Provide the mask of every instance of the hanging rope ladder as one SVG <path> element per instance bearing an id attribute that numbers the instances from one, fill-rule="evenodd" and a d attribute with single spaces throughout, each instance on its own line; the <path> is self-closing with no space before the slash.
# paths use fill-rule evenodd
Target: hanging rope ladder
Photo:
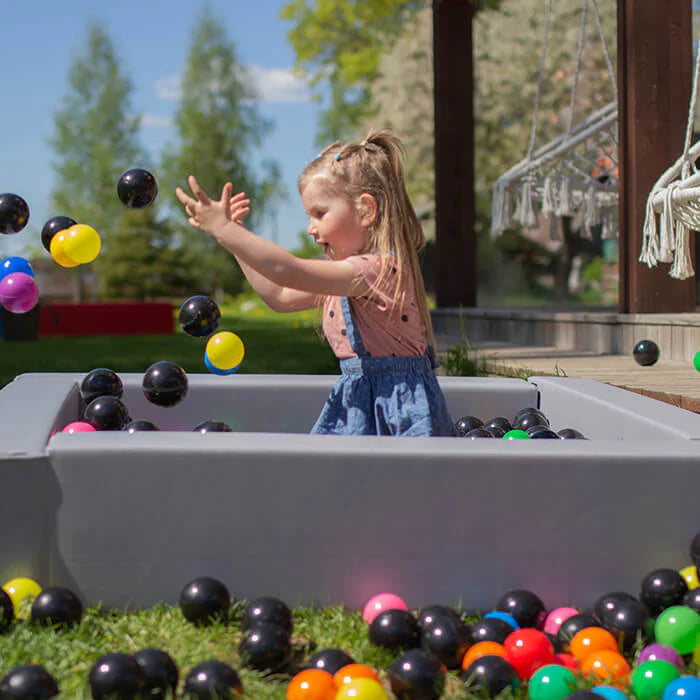
<path id="1" fill-rule="evenodd" d="M 582 0 L 582 7 L 575 70 L 571 93 L 568 123 L 565 132 L 536 151 L 535 146 L 545 61 L 549 39 L 552 11 L 552 0 L 547 0 L 541 53 L 528 151 L 524 159 L 498 178 L 493 190 L 491 232 L 494 237 L 517 223 L 526 228 L 535 228 L 538 224 L 538 210 L 553 222 L 555 217 L 572 216 L 582 211 L 584 232 L 590 237 L 592 226 L 602 225 L 604 239 L 617 235 L 618 175 L 618 119 L 616 78 L 601 23 L 597 0 Z M 612 85 L 614 99 L 609 103 L 578 124 L 574 124 L 575 107 L 582 60 L 589 4 L 592 6 Z"/>

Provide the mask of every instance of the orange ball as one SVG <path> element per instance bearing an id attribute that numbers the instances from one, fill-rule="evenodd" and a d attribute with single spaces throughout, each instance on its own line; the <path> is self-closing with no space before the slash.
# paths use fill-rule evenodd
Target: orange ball
<path id="1" fill-rule="evenodd" d="M 338 688 L 332 675 L 327 671 L 320 669 L 306 669 L 296 674 L 290 681 L 286 690 L 286 700 L 333 700 L 336 696 Z"/>
<path id="2" fill-rule="evenodd" d="M 626 679 L 631 670 L 630 666 L 623 656 L 619 652 L 604 649 L 590 653 L 585 659 L 581 665 L 581 670 L 584 675 L 588 676 L 592 674 L 596 681 L 618 681 Z"/>
<path id="3" fill-rule="evenodd" d="M 588 655 L 594 652 L 606 650 L 619 652 L 619 647 L 615 638 L 612 633 L 605 629 L 600 627 L 588 627 L 577 632 L 571 640 L 569 650 L 572 655 L 582 664 Z"/>
<path id="4" fill-rule="evenodd" d="M 338 688 L 342 687 L 342 685 L 350 683 L 354 678 L 370 678 L 380 683 L 379 676 L 373 668 L 364 664 L 352 663 L 344 666 L 337 671 L 333 677 Z"/>
<path id="5" fill-rule="evenodd" d="M 477 659 L 487 655 L 493 655 L 505 658 L 506 654 L 504 646 L 499 643 L 491 641 L 483 641 L 475 644 L 469 648 L 462 660 L 462 669 L 466 669 Z"/>

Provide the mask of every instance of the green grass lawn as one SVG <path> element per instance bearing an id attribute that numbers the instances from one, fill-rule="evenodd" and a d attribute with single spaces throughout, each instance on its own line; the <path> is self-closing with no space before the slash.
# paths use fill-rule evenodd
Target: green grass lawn
<path id="1" fill-rule="evenodd" d="M 208 373 L 203 361 L 203 354 L 206 339 L 194 338 L 182 332 L 176 322 L 176 334 L 144 336 L 97 336 L 75 337 L 46 336 L 34 341 L 10 341 L 0 338 L 0 387 L 25 372 L 86 372 L 97 367 L 107 367 L 117 372 L 144 372 L 153 361 L 166 360 L 178 363 L 187 372 Z M 240 373 L 278 373 L 333 374 L 338 372 L 338 363 L 327 343 L 319 336 L 314 311 L 291 314 L 278 314 L 265 309 L 262 304 L 249 301 L 222 307 L 222 320 L 218 329 L 236 332 L 244 342 L 246 352 Z"/>

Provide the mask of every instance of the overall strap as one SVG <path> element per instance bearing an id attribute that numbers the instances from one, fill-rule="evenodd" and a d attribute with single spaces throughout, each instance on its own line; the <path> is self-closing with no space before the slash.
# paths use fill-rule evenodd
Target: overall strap
<path id="1" fill-rule="evenodd" d="M 341 297 L 341 305 L 347 332 L 347 336 L 353 351 L 359 357 L 369 357 L 361 337 L 359 330 L 355 324 L 350 303 L 348 297 Z"/>

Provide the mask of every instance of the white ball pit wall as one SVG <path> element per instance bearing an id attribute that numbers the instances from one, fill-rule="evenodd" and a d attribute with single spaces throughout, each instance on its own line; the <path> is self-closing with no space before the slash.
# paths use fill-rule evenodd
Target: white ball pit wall
<path id="1" fill-rule="evenodd" d="M 700 527 L 700 415 L 593 381 L 563 378 L 439 378 L 453 416 L 510 417 L 523 406 L 541 406 L 557 429 L 575 426 L 592 439 L 583 441 L 308 436 L 308 431 L 336 377 L 303 375 L 189 375 L 189 393 L 179 405 L 166 409 L 147 403 L 141 390 L 142 375 L 123 373 L 124 401 L 132 417 L 153 420 L 161 432 L 53 434 L 81 415 L 80 374 L 23 374 L 0 391 L 0 581 L 27 575 L 43 585 L 68 585 L 86 604 L 120 608 L 145 607 L 161 601 L 175 604 L 185 583 L 201 574 L 217 577 L 238 597 L 277 595 L 290 604 L 342 604 L 359 609 L 376 592 L 395 591 L 414 608 L 438 602 L 486 611 L 508 590 L 525 587 L 538 593 L 548 607 L 570 604 L 589 607 L 600 594 L 621 589 L 637 595 L 642 577 L 656 567 L 681 568 L 689 564 L 689 543 Z M 191 429 L 206 418 L 227 421 L 237 432 L 200 434 Z"/>

